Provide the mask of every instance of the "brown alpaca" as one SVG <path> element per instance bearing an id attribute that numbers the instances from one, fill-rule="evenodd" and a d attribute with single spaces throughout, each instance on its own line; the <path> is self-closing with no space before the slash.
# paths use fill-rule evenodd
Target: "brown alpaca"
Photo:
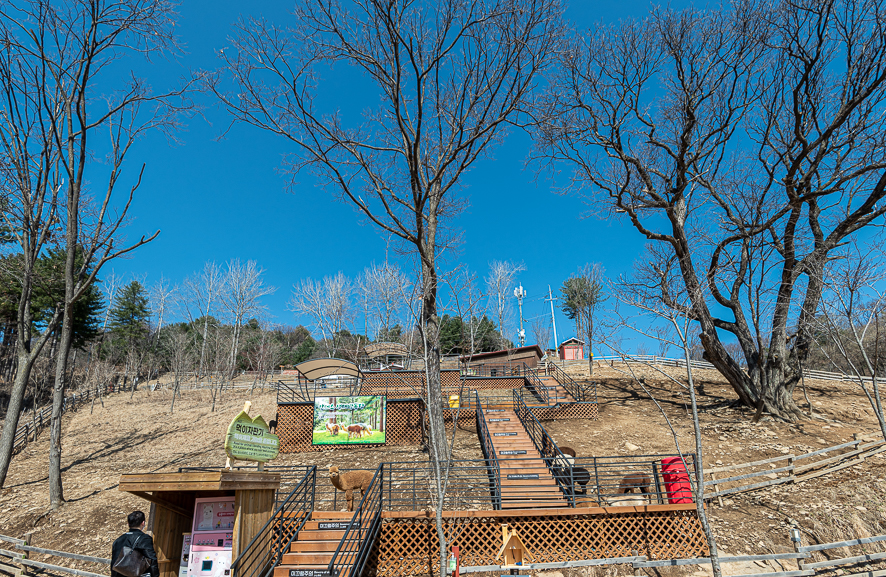
<path id="1" fill-rule="evenodd" d="M 644 473 L 631 473 L 623 478 L 618 487 L 617 494 L 637 493 L 646 494 L 650 493 L 651 478 Z"/>
<path id="2" fill-rule="evenodd" d="M 339 490 L 345 491 L 348 511 L 354 511 L 353 500 L 353 493 L 355 489 L 359 489 L 361 498 L 369 488 L 373 477 L 373 471 L 359 470 L 341 473 L 336 465 L 329 468 L 330 479 L 334 487 Z"/>

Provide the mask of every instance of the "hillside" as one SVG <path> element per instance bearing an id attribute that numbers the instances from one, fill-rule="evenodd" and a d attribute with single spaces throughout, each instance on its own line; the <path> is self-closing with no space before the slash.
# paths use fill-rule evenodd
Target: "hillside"
<path id="1" fill-rule="evenodd" d="M 210 412 L 210 397 L 207 391 L 186 391 L 169 415 L 170 393 L 141 391 L 110 396 L 103 403 L 66 416 L 64 423 L 64 474 L 67 503 L 56 512 L 48 512 L 46 467 L 49 443 L 46 432 L 14 458 L 6 488 L 0 494 L 0 533 L 17 537 L 32 531 L 34 545 L 109 557 L 111 541 L 125 529 L 125 515 L 135 507 L 147 511 L 147 502 L 116 490 L 120 473 L 174 471 L 183 466 L 222 466 L 225 461 L 222 442 L 227 425 L 248 397 L 253 403 L 253 413 L 272 418 L 276 409 L 274 393 L 224 392 L 215 412 Z M 857 466 L 803 483 L 789 484 L 724 499 L 724 506 L 708 506 L 723 551 L 729 555 L 789 551 L 788 525 L 795 521 L 805 530 L 804 542 L 829 541 L 885 533 L 886 490 L 884 453 Z M 765 419 L 757 425 L 750 423 L 750 414 L 728 407 L 734 396 L 716 372 L 699 372 L 706 466 L 743 463 L 792 451 L 799 453 L 852 440 L 854 434 L 876 432 L 876 423 L 863 395 L 852 384 L 813 380 L 806 384 L 817 417 L 793 425 Z M 570 420 L 544 423 L 558 444 L 572 446 L 582 456 L 674 453 L 674 442 L 666 422 L 648 394 L 613 369 L 601 368 L 594 375 L 599 381 L 600 421 Z M 345 449 L 281 456 L 274 464 L 314 464 L 323 469 L 333 466 L 372 468 L 382 461 L 425 461 L 428 456 L 417 447 Z M 645 378 L 647 390 L 658 399 L 677 433 L 683 452 L 693 451 L 687 394 L 649 369 L 638 370 L 638 377 Z M 457 458 L 481 458 L 473 423 L 457 431 Z M 101 569 L 84 563 L 78 566 L 94 571 Z M 679 379 L 680 371 L 669 369 Z"/>

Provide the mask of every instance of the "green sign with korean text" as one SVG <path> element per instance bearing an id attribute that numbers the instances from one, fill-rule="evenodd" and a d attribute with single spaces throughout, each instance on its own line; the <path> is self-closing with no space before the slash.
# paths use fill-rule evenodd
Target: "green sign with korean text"
<path id="1" fill-rule="evenodd" d="M 279 450 L 279 437 L 271 433 L 267 424 L 261 416 L 251 418 L 245 411 L 241 411 L 233 420 L 228 427 L 224 445 L 225 451 L 229 458 L 239 460 L 257 461 L 262 463 L 272 460 L 278 456 Z"/>

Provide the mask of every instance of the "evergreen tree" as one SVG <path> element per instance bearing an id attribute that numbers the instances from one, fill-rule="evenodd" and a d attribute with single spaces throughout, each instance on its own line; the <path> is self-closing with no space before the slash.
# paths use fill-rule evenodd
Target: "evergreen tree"
<path id="1" fill-rule="evenodd" d="M 307 336 L 295 350 L 291 354 L 289 364 L 295 365 L 309 359 L 313 353 L 316 346 L 316 342 L 311 336 Z"/>
<path id="2" fill-rule="evenodd" d="M 137 281 L 133 281 L 122 289 L 116 298 L 110 313 L 110 326 L 113 336 L 130 344 L 147 337 L 149 332 L 149 326 L 150 314 L 148 297 L 145 288 Z"/>

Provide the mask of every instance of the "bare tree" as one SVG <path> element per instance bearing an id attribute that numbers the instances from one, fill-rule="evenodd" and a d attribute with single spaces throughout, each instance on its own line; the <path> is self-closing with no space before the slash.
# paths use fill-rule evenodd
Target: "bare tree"
<path id="1" fill-rule="evenodd" d="M 37 273 L 37 260 L 57 232 L 61 180 L 59 152 L 53 145 L 52 135 L 40 129 L 43 121 L 42 101 L 39 97 L 47 83 L 42 76 L 35 77 L 18 65 L 19 57 L 26 58 L 19 50 L 18 31 L 11 27 L 12 20 L 0 11 L 0 32 L 4 48 L 0 53 L 0 87 L 3 93 L 0 128 L 0 187 L 3 223 L 21 253 L 22 265 L 17 274 L 21 290 L 15 319 L 16 353 L 16 368 L 0 441 L 0 488 L 4 484 L 11 459 L 13 443 L 26 390 L 34 364 L 58 324 L 62 311 L 58 307 L 41 332 L 34 328 L 31 300 Z"/>
<path id="2" fill-rule="evenodd" d="M 214 262 L 206 262 L 201 272 L 184 281 L 180 291 L 182 298 L 179 303 L 192 325 L 196 320 L 203 319 L 198 374 L 202 376 L 204 372 L 206 352 L 210 319 L 218 300 L 224 284 L 222 269 Z M 190 308 L 192 307 L 200 314 L 195 319 Z"/>
<path id="3" fill-rule="evenodd" d="M 283 29 L 257 19 L 239 24 L 232 49 L 221 51 L 225 71 L 209 78 L 208 86 L 238 119 L 287 138 L 293 148 L 292 171 L 312 170 L 324 186 L 339 193 L 379 229 L 402 242 L 421 262 L 422 313 L 418 325 L 428 352 L 430 455 L 438 482 L 447 451 L 443 423 L 440 369 L 438 298 L 438 259 L 454 238 L 446 223 L 464 206 L 456 196 L 463 174 L 502 137 L 506 127 L 515 121 L 534 90 L 540 72 L 548 64 L 563 32 L 560 3 L 546 0 L 492 0 L 488 2 L 452 0 L 422 5 L 407 1 L 357 3 L 344 8 L 339 1 L 298 0 L 291 28 Z M 318 79 L 325 70 L 351 65 L 362 72 L 376 93 L 381 106 L 366 111 L 367 94 L 354 94 L 356 108 L 365 110 L 363 122 L 353 123 L 317 96 Z M 445 572 L 445 541 L 440 518 L 437 531 L 441 542 L 441 573 Z M 234 89 L 227 89 L 222 78 L 233 80 Z"/>
<path id="4" fill-rule="evenodd" d="M 292 297 L 289 302 L 290 310 L 299 314 L 304 314 L 311 317 L 315 329 L 319 330 L 326 347 L 327 356 L 336 357 L 338 349 L 336 337 L 353 319 L 354 312 L 351 300 L 353 293 L 353 286 L 349 278 L 340 272 L 333 276 L 327 276 L 321 281 L 314 281 L 310 278 L 302 280 L 299 284 L 293 287 Z"/>
<path id="5" fill-rule="evenodd" d="M 525 264 L 521 263 L 493 260 L 489 265 L 489 274 L 485 279 L 489 301 L 489 308 L 494 311 L 498 320 L 498 324 L 503 346 L 506 341 L 505 334 L 505 325 L 509 320 L 509 313 L 511 309 L 511 295 L 514 288 L 513 283 L 517 274 L 526 270 Z"/>
<path id="6" fill-rule="evenodd" d="M 683 291 L 682 307 L 674 307 L 672 302 L 667 302 L 663 296 L 678 294 L 681 281 L 678 277 L 679 272 L 672 268 L 640 265 L 635 278 L 629 279 L 622 278 L 612 289 L 618 301 L 633 310 L 638 310 L 647 321 L 646 326 L 637 319 L 619 319 L 618 328 L 630 330 L 645 338 L 662 339 L 667 341 L 668 346 L 675 346 L 681 350 L 686 366 L 686 384 L 681 383 L 651 363 L 646 363 L 648 367 L 689 392 L 694 441 L 696 474 L 695 479 L 691 479 L 697 513 L 708 543 L 714 577 L 722 575 L 716 539 L 710 525 L 704 505 L 704 458 L 702 438 L 691 357 L 691 335 L 694 321 L 682 312 L 690 310 L 687 296 Z M 630 363 L 625 363 L 633 379 L 656 404 L 670 427 L 678 452 L 683 455 L 677 435 L 663 409 L 642 381 L 636 377 Z M 628 356 L 610 340 L 608 344 L 627 362 Z M 663 325 L 669 328 L 667 332 L 657 330 Z"/>
<path id="7" fill-rule="evenodd" d="M 547 315 L 540 315 L 531 319 L 530 324 L 530 328 L 535 341 L 544 351 L 548 351 L 552 336 L 552 326 Z"/>
<path id="8" fill-rule="evenodd" d="M 149 291 L 149 297 L 152 304 L 152 312 L 156 314 L 157 320 L 157 324 L 155 334 L 155 338 L 152 344 L 153 351 L 150 368 L 147 377 L 149 381 L 154 378 L 157 368 L 157 363 L 161 356 L 159 349 L 164 321 L 167 317 L 174 302 L 178 300 L 177 293 L 179 289 L 161 275 L 157 283 L 152 286 Z"/>
<path id="9" fill-rule="evenodd" d="M 402 295 L 408 293 L 408 288 L 411 283 L 408 278 L 397 265 L 386 262 L 382 265 L 373 264 L 366 268 L 356 283 L 357 291 L 367 305 L 366 310 L 367 332 L 370 319 L 373 326 L 372 335 L 377 338 L 378 333 L 389 335 L 391 329 L 398 321 L 403 309 L 406 304 L 402 299 Z"/>
<path id="10" fill-rule="evenodd" d="M 798 380 L 797 366 L 809 353 L 809 324 L 823 290 L 823 272 L 830 253 L 856 231 L 879 221 L 886 210 L 886 149 L 883 145 L 886 41 L 886 7 L 866 0 L 730 3 L 715 11 L 655 9 L 647 20 L 596 27 L 563 56 L 561 74 L 555 79 L 536 133 L 540 155 L 574 168 L 574 186 L 594 191 L 589 200 L 599 214 L 623 213 L 635 229 L 679 266 L 682 290 L 689 296 L 687 315 L 699 322 L 705 356 L 727 379 L 742 402 L 788 420 L 802 416 L 791 395 Z M 746 368 L 730 355 L 721 341 L 721 331 L 732 334 L 742 347 Z M 801 327 L 794 347 L 788 350 L 790 326 Z M 678 295 L 665 295 L 675 308 L 682 302 Z"/>
<path id="11" fill-rule="evenodd" d="M 266 286 L 261 278 L 264 271 L 255 261 L 250 260 L 242 264 L 238 258 L 227 263 L 227 269 L 224 279 L 224 288 L 220 294 L 220 302 L 226 309 L 231 317 L 233 330 L 231 340 L 228 378 L 232 379 L 236 367 L 240 338 L 240 334 L 243 323 L 250 318 L 258 315 L 265 310 L 259 299 L 276 291 L 276 287 Z"/>
<path id="12" fill-rule="evenodd" d="M 882 287 L 886 274 L 883 249 L 878 245 L 875 249 L 862 250 L 855 246 L 846 249 L 842 259 L 824 275 L 825 288 L 814 326 L 818 345 L 833 367 L 841 372 L 845 370 L 865 394 L 878 421 L 882 433 L 886 438 L 886 422 L 879 385 L 886 361 L 886 348 L 884 344 L 884 317 L 886 313 L 886 294 Z"/>
<path id="13" fill-rule="evenodd" d="M 172 327 L 163 336 L 169 362 L 173 375 L 172 398 L 169 411 L 173 414 L 176 397 L 180 395 L 180 389 L 183 377 L 188 371 L 193 371 L 196 358 L 194 347 L 187 332 L 182 325 Z"/>
<path id="14" fill-rule="evenodd" d="M 462 333 L 461 338 L 463 356 L 468 358 L 463 362 L 470 363 L 472 356 L 480 350 L 481 329 L 483 328 L 482 320 L 486 313 L 484 302 L 487 302 L 487 296 L 478 288 L 478 276 L 464 265 L 444 277 L 450 298 L 449 302 L 446 308 L 453 311 L 454 317 L 461 320 Z"/>

